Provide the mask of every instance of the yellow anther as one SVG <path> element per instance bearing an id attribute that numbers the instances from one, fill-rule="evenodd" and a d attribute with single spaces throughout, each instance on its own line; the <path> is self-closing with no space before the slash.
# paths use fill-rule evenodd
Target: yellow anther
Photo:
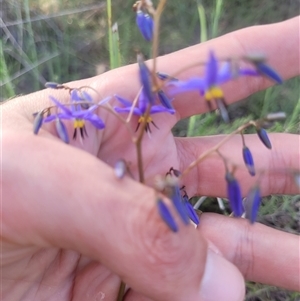
<path id="1" fill-rule="evenodd" d="M 75 129 L 78 128 L 83 128 L 85 124 L 84 120 L 82 119 L 75 119 L 74 123 L 74 127 Z"/>
<path id="2" fill-rule="evenodd" d="M 144 123 L 145 121 L 145 116 L 140 116 L 139 121 L 138 119 L 138 123 Z M 146 122 L 148 123 L 152 122 L 152 118 L 149 116 L 148 115 Z"/>
<path id="3" fill-rule="evenodd" d="M 218 87 L 213 87 L 209 89 L 205 94 L 205 99 L 208 101 L 212 101 L 210 100 L 224 98 L 224 95 L 222 90 Z"/>

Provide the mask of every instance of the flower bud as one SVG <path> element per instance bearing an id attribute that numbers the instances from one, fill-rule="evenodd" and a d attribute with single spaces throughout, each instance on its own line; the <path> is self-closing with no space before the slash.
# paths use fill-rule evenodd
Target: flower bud
<path id="1" fill-rule="evenodd" d="M 164 203 L 162 199 L 158 199 L 157 201 L 157 205 L 159 213 L 161 217 L 168 226 L 173 232 L 178 232 L 178 227 L 169 210 L 165 203 Z"/>
<path id="2" fill-rule="evenodd" d="M 46 88 L 56 89 L 60 89 L 63 88 L 63 85 L 60 84 L 55 82 L 46 82 L 45 85 Z"/>
<path id="3" fill-rule="evenodd" d="M 154 98 L 152 88 L 151 74 L 143 59 L 141 54 L 138 54 L 137 59 L 138 64 L 139 68 L 139 73 L 140 81 L 143 87 L 143 92 L 148 102 L 148 103 L 153 104 L 154 102 Z"/>
<path id="4" fill-rule="evenodd" d="M 189 201 L 187 196 L 183 196 L 183 201 L 187 211 L 189 218 L 197 225 L 199 225 L 200 221 L 198 216 L 194 208 Z"/>
<path id="5" fill-rule="evenodd" d="M 257 133 L 259 137 L 262 142 L 268 149 L 272 149 L 272 146 L 267 133 L 265 129 L 261 128 L 256 128 Z"/>
<path id="6" fill-rule="evenodd" d="M 261 200 L 260 190 L 258 186 L 256 186 L 252 188 L 248 194 L 245 201 L 245 208 L 246 218 L 252 223 L 254 223 L 255 222 L 257 218 L 257 214 L 260 206 Z"/>
<path id="7" fill-rule="evenodd" d="M 253 158 L 250 149 L 248 147 L 244 146 L 243 149 L 243 158 L 249 172 L 251 176 L 255 176 L 255 171 Z"/>
<path id="8" fill-rule="evenodd" d="M 67 145 L 69 142 L 69 138 L 67 130 L 63 122 L 57 117 L 56 120 L 55 124 L 57 133 L 60 139 L 64 141 Z"/>
<path id="9" fill-rule="evenodd" d="M 275 70 L 265 63 L 264 62 L 260 62 L 255 64 L 256 67 L 258 72 L 263 75 L 274 81 L 279 84 L 281 84 L 283 83 L 283 79 L 281 77 Z"/>
<path id="10" fill-rule="evenodd" d="M 237 181 L 231 173 L 227 172 L 225 178 L 227 182 L 227 193 L 231 209 L 236 217 L 238 217 L 242 216 L 244 210 L 243 209 L 242 199 L 240 187 Z"/>
<path id="11" fill-rule="evenodd" d="M 43 113 L 44 115 L 43 111 L 41 111 L 37 113 L 34 120 L 33 125 L 33 131 L 35 135 L 38 134 L 39 131 L 43 123 Z"/>
<path id="12" fill-rule="evenodd" d="M 163 106 L 169 109 L 174 109 L 171 103 L 171 101 L 162 90 L 157 91 L 158 97 L 160 101 Z"/>
<path id="13" fill-rule="evenodd" d="M 149 14 L 145 13 L 141 10 L 138 10 L 136 14 L 136 23 L 139 29 L 145 40 L 150 41 L 152 40 L 153 36 L 153 32 L 154 24 L 153 20 Z"/>

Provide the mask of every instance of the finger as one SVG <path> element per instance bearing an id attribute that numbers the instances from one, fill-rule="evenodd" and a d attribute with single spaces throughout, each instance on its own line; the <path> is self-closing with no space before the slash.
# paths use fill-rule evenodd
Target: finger
<path id="1" fill-rule="evenodd" d="M 300 291 L 300 286 L 299 266 L 300 262 L 299 250 L 300 241 L 298 236 L 273 229 L 258 223 L 250 225 L 248 221 L 244 219 L 236 219 L 214 214 L 203 214 L 201 217 L 201 224 L 198 230 L 199 236 L 204 236 L 216 246 L 222 253 L 225 257 L 237 266 L 247 280 L 278 286 L 291 290 Z"/>
<path id="2" fill-rule="evenodd" d="M 262 144 L 257 135 L 245 135 L 245 142 L 252 153 L 256 170 L 256 176 L 251 178 L 243 160 L 242 153 L 243 144 L 240 135 L 235 136 L 224 144 L 220 149 L 220 153 L 227 159 L 229 167 L 236 166 L 235 176 L 240 183 L 243 195 L 246 195 L 251 187 L 258 181 L 260 186 L 262 195 L 277 194 L 295 194 L 299 192 L 299 189 L 295 183 L 293 175 L 290 171 L 299 169 L 299 136 L 291 134 L 270 134 L 269 136 L 273 146 L 272 150 L 268 149 Z M 225 166 L 223 161 L 215 152 L 191 170 L 184 178 L 184 182 L 190 195 L 226 196 Z M 181 164 L 181 170 L 185 170 L 191 163 L 202 154 L 217 145 L 225 136 L 210 136 L 198 138 L 176 138 L 177 147 Z"/>
<path id="3" fill-rule="evenodd" d="M 170 206 L 170 210 L 181 230 L 177 233 L 172 233 L 162 221 L 155 206 L 155 195 L 153 190 L 127 178 L 121 181 L 116 178 L 111 168 L 85 152 L 41 136 L 39 139 L 27 132 L 14 133 L 7 131 L 2 136 L 3 150 L 3 195 L 2 236 L 18 245 L 25 246 L 53 247 L 74 250 L 101 263 L 117 274 L 136 291 L 155 300 L 198 300 L 203 294 L 210 295 L 213 300 L 220 299 L 213 296 L 219 293 L 211 288 L 218 284 L 223 289 L 236 286 L 236 290 L 229 292 L 224 301 L 242 300 L 244 292 L 243 278 L 234 266 L 223 258 L 207 251 L 206 240 L 200 238 L 191 226 L 184 226 Z"/>

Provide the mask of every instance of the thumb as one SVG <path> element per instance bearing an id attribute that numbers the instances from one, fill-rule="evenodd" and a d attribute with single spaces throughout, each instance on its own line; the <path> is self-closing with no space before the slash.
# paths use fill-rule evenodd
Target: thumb
<path id="1" fill-rule="evenodd" d="M 195 231 L 192 226 L 185 226 L 176 218 L 181 230 L 177 233 L 171 232 L 160 218 L 155 205 L 155 194 L 153 190 L 128 178 L 117 180 L 111 168 L 88 153 L 41 136 L 37 139 L 32 134 L 20 133 L 3 135 L 3 187 L 3 235 L 21 245 L 33 245 L 41 247 L 54 247 L 74 250 L 101 263 L 116 273 L 135 291 L 154 300 L 192 301 L 205 300 L 241 301 L 244 295 L 244 279 L 236 268 L 208 245 L 206 240 Z"/>

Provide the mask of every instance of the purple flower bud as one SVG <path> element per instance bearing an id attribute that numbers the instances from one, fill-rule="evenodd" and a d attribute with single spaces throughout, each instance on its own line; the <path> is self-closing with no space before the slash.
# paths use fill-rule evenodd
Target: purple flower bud
<path id="1" fill-rule="evenodd" d="M 189 224 L 189 217 L 185 206 L 182 201 L 182 199 L 178 185 L 172 187 L 172 192 L 171 199 L 175 208 L 179 214 L 179 215 L 184 223 L 187 225 Z"/>
<path id="2" fill-rule="evenodd" d="M 250 149 L 248 147 L 244 146 L 243 149 L 243 158 L 249 172 L 251 176 L 255 176 L 255 171 L 253 158 Z"/>
<path id="3" fill-rule="evenodd" d="M 57 117 L 56 120 L 55 124 L 56 126 L 57 133 L 60 139 L 64 141 L 67 145 L 69 142 L 69 138 L 67 130 L 63 122 Z"/>
<path id="4" fill-rule="evenodd" d="M 243 208 L 241 192 L 240 187 L 237 181 L 231 173 L 227 172 L 225 178 L 227 182 L 227 193 L 230 204 L 230 206 L 234 214 L 234 216 L 238 217 L 242 216 L 243 212 Z"/>
<path id="5" fill-rule="evenodd" d="M 55 82 L 46 82 L 45 85 L 46 88 L 57 89 L 58 89 L 63 87 L 64 86 L 60 84 Z"/>
<path id="6" fill-rule="evenodd" d="M 33 130 L 34 134 L 38 134 L 39 131 L 43 123 L 43 113 L 44 115 L 43 111 L 41 111 L 37 113 L 34 120 L 33 125 Z"/>
<path id="7" fill-rule="evenodd" d="M 262 142 L 268 149 L 272 149 L 272 146 L 267 133 L 265 129 L 261 128 L 257 128 L 257 133 L 259 137 Z"/>
<path id="8" fill-rule="evenodd" d="M 269 78 L 279 84 L 281 84 L 283 83 L 283 79 L 281 77 L 275 70 L 265 63 L 263 62 L 258 62 L 260 63 L 256 63 L 255 65 L 258 71 L 259 72 L 263 75 Z"/>
<path id="9" fill-rule="evenodd" d="M 140 10 L 138 10 L 136 16 L 136 23 L 139 29 L 145 40 L 150 41 L 152 40 L 153 36 L 153 32 L 154 24 L 153 20 L 150 15 Z"/>
<path id="10" fill-rule="evenodd" d="M 171 103 L 171 101 L 162 90 L 157 91 L 158 97 L 160 101 L 163 106 L 169 109 L 174 109 Z"/>
<path id="11" fill-rule="evenodd" d="M 183 201 L 187 211 L 189 218 L 197 225 L 199 225 L 200 221 L 198 216 L 195 210 L 189 201 L 187 196 L 183 196 Z"/>
<path id="12" fill-rule="evenodd" d="M 173 232 L 178 232 L 178 227 L 170 212 L 168 208 L 165 204 L 162 199 L 158 199 L 157 201 L 157 205 L 159 213 L 161 217 L 168 226 Z"/>
<path id="13" fill-rule="evenodd" d="M 93 102 L 93 100 L 91 96 L 88 92 L 84 91 L 81 91 L 81 94 L 84 100 L 91 102 Z"/>
<path id="14" fill-rule="evenodd" d="M 261 199 L 260 190 L 258 186 L 254 186 L 250 191 L 245 201 L 245 208 L 246 218 L 252 223 L 254 223 L 256 221 L 257 217 L 257 215 L 261 201 Z"/>

